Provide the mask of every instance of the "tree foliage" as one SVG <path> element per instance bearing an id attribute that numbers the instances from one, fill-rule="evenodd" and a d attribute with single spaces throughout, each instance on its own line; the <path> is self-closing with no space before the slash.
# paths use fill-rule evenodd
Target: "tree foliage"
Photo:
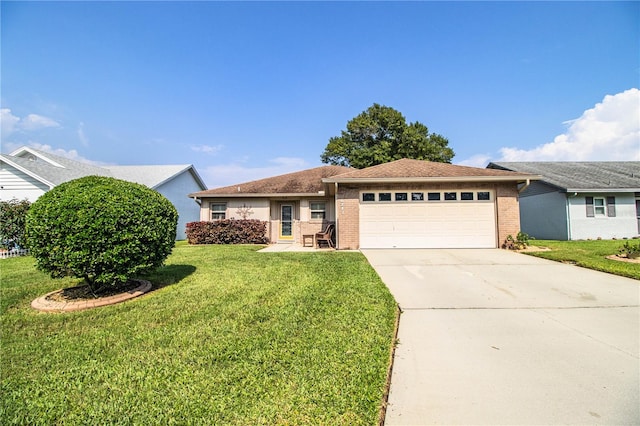
<path id="1" fill-rule="evenodd" d="M 61 184 L 41 196 L 32 206 L 27 216 L 26 229 L 27 244 L 36 260 L 38 268 L 50 273 L 53 278 L 68 276 L 81 277 L 96 290 L 101 287 L 116 286 L 125 282 L 133 276 L 151 271 L 161 265 L 171 251 L 175 243 L 178 214 L 174 206 L 161 194 L 142 185 L 106 177 L 89 176 Z"/>
<path id="2" fill-rule="evenodd" d="M 404 116 L 393 108 L 377 104 L 373 105 L 348 122 L 346 130 L 341 131 L 340 137 L 331 137 L 321 157 L 323 163 L 361 168 L 367 167 L 392 161 L 403 158 L 407 158 L 450 163 L 454 155 L 453 150 L 448 147 L 448 140 L 439 134 L 429 133 L 428 127 L 418 121 L 407 124 Z"/>
<path id="3" fill-rule="evenodd" d="M 7 201 L 0 201 L 0 245 L 7 246 L 7 248 L 17 247 L 22 247 L 24 243 L 25 224 L 27 213 L 31 205 L 27 199 L 21 200 L 14 198 Z"/>

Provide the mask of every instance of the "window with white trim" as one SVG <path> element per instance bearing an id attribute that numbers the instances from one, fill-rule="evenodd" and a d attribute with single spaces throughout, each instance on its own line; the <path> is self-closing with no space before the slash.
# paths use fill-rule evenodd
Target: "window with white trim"
<path id="1" fill-rule="evenodd" d="M 211 220 L 222 220 L 226 218 L 226 210 L 227 206 L 226 203 L 211 203 L 210 207 L 211 213 Z"/>
<path id="2" fill-rule="evenodd" d="M 326 203 L 324 202 L 311 202 L 310 205 L 310 211 L 311 219 L 325 219 L 326 213 Z"/>
<path id="3" fill-rule="evenodd" d="M 594 210 L 595 216 L 605 216 L 605 202 L 604 198 L 598 198 L 594 197 Z"/>

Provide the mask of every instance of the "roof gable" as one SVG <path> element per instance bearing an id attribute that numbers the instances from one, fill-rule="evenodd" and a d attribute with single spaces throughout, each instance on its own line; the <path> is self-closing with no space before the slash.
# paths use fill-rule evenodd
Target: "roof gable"
<path id="1" fill-rule="evenodd" d="M 248 195 L 291 194 L 317 194 L 324 190 L 323 179 L 353 170 L 347 167 L 330 165 L 318 167 L 248 182 L 217 188 L 192 194 L 189 196 L 196 197 L 216 196 L 225 195 L 229 196 Z"/>
<path id="2" fill-rule="evenodd" d="M 640 191 L 640 162 L 635 161 L 619 162 L 499 162 L 491 163 L 486 167 L 495 169 L 510 170 L 527 173 L 534 173 L 542 176 L 543 181 L 566 191 L 610 191 L 614 190 L 631 191 Z"/>
<path id="3" fill-rule="evenodd" d="M 145 185 L 146 186 L 155 189 L 184 172 L 193 171 L 192 175 L 198 184 L 202 189 L 206 189 L 206 186 L 194 169 L 192 165 L 144 165 L 142 166 L 108 166 L 106 167 L 116 178 Z"/>

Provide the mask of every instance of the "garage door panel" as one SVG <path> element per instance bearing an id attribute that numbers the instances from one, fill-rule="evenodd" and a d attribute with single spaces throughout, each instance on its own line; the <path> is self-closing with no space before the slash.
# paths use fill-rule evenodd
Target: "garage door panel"
<path id="1" fill-rule="evenodd" d="M 360 247 L 365 248 L 496 248 L 496 230 L 495 207 L 493 202 L 458 202 L 412 203 L 364 203 L 360 205 Z"/>

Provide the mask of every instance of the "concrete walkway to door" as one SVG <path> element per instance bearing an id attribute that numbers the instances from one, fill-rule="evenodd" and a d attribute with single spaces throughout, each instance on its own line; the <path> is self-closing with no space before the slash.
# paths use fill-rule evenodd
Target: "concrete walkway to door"
<path id="1" fill-rule="evenodd" d="M 385 425 L 478 424 L 640 424 L 640 281 L 624 278 L 502 250 L 398 250 L 362 250 L 365 255 L 394 295 L 402 310 Z"/>

